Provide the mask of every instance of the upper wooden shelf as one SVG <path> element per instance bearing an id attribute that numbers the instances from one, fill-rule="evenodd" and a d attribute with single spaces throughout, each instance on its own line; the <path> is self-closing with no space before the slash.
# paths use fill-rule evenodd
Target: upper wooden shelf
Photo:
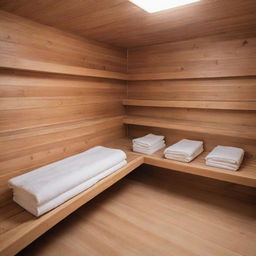
<path id="1" fill-rule="evenodd" d="M 156 107 L 163 107 L 184 108 L 189 108 L 208 109 L 232 110 L 256 110 L 256 102 L 252 101 L 243 102 L 233 101 L 175 101 L 153 100 L 142 100 L 130 99 L 127 99 L 123 100 L 123 105 L 130 106 L 135 106 Z"/>
<path id="2" fill-rule="evenodd" d="M 216 123 L 204 122 L 200 122 L 184 120 L 169 120 L 163 119 L 153 118 L 138 116 L 126 116 L 124 119 L 124 123 L 127 124 L 145 126 L 162 128 L 178 130 L 196 132 L 209 134 L 236 137 L 248 139 L 256 140 L 256 136 L 255 127 L 236 125 L 225 124 L 225 126 Z"/>
<path id="3" fill-rule="evenodd" d="M 82 67 L 74 66 L 70 66 L 66 65 L 43 62 L 13 57 L 2 55 L 0 55 L 0 68 L 5 68 L 21 70 L 30 71 L 50 73 L 59 74 L 71 75 L 82 76 L 102 78 L 116 79 L 121 80 L 127 80 L 128 77 L 127 74 L 102 70 L 91 69 Z"/>
<path id="4" fill-rule="evenodd" d="M 246 77 L 254 77 L 255 75 L 255 71 L 251 69 L 252 70 L 248 69 L 241 73 L 234 73 L 230 74 L 230 72 L 222 73 L 221 75 L 219 71 L 208 72 L 210 71 L 200 73 L 196 72 L 197 73 L 189 72 L 182 72 L 152 73 L 131 73 L 130 72 L 128 81 L 133 81 L 162 80 L 184 79 L 195 79 L 216 78 L 216 77 L 220 78 L 241 77 L 241 76 Z"/>
<path id="5" fill-rule="evenodd" d="M 92 77 L 114 79 L 123 80 L 127 81 L 146 80 L 159 80 L 174 79 L 195 78 L 189 76 L 187 77 L 182 75 L 181 77 L 175 77 L 168 73 L 152 74 L 151 73 L 145 74 L 132 74 L 115 72 L 103 70 L 92 69 L 76 66 L 63 65 L 61 64 L 44 62 L 14 57 L 9 55 L 0 54 L 0 68 L 4 68 L 20 70 L 38 72 L 43 72 L 47 73 L 60 74 L 80 76 Z M 209 78 L 215 78 L 217 74 L 210 76 L 206 76 Z M 247 76 L 252 76 L 255 74 L 247 74 Z M 206 78 L 203 75 L 202 78 Z"/>

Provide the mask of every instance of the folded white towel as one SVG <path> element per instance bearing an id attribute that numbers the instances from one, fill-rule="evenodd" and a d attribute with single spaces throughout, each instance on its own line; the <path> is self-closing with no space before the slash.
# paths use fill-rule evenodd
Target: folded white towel
<path id="1" fill-rule="evenodd" d="M 239 169 L 240 165 L 233 164 L 221 162 L 216 161 L 212 160 L 206 160 L 206 165 L 215 167 L 222 168 L 230 170 L 235 171 Z"/>
<path id="2" fill-rule="evenodd" d="M 235 147 L 221 146 L 216 146 L 206 157 L 206 164 L 212 166 L 229 169 L 232 170 L 237 170 L 241 164 L 244 156 L 244 150 L 240 148 Z"/>
<path id="3" fill-rule="evenodd" d="M 146 147 L 146 148 L 155 146 L 155 145 L 164 140 L 164 136 L 162 136 L 151 134 L 149 134 L 145 136 L 139 138 L 133 139 L 133 144 L 140 145 L 142 147 Z"/>
<path id="4" fill-rule="evenodd" d="M 142 147 L 139 145 L 133 145 L 133 151 L 136 152 L 145 154 L 150 155 L 163 148 L 166 146 L 164 141 L 163 140 L 161 141 L 154 146 L 148 148 Z"/>
<path id="5" fill-rule="evenodd" d="M 190 157 L 194 155 L 195 153 L 200 151 L 203 146 L 203 142 L 201 141 L 197 141 L 185 139 L 182 139 L 182 140 L 174 144 L 167 148 L 166 149 L 164 152 L 164 154 L 173 154 L 186 157 Z"/>
<path id="6" fill-rule="evenodd" d="M 191 155 L 189 156 L 185 156 L 185 155 L 170 153 L 172 154 L 167 153 L 165 154 L 165 158 L 172 160 L 174 160 L 182 162 L 189 162 L 191 161 L 196 157 L 204 151 L 203 146 L 201 147 Z"/>
<path id="7" fill-rule="evenodd" d="M 31 198 L 28 193 L 24 193 L 23 191 L 19 191 L 19 189 L 14 189 L 14 196 L 13 198 L 15 202 L 16 202 L 25 209 L 31 213 L 36 216 L 39 216 L 51 210 L 60 205 L 66 201 L 80 193 L 89 188 L 95 184 L 102 179 L 116 171 L 126 165 L 127 163 L 124 159 L 123 161 L 113 167 L 112 167 L 107 170 L 88 180 L 69 190 L 54 198 L 47 202 L 40 205 L 35 204 L 35 201 L 29 199 L 31 199 Z"/>
<path id="8" fill-rule="evenodd" d="M 27 193 L 31 201 L 34 201 L 34 205 L 40 205 L 47 202 L 84 182 L 106 170 L 118 164 L 126 159 L 126 155 L 122 150 L 106 148 L 101 146 L 98 146 L 84 152 L 64 159 L 40 168 L 9 180 L 9 186 L 14 189 L 22 190 Z"/>
<path id="9" fill-rule="evenodd" d="M 206 160 L 213 160 L 226 163 L 236 164 L 240 165 L 243 159 L 244 154 L 244 150 L 240 148 L 235 147 L 221 146 L 217 146 L 206 156 Z"/>

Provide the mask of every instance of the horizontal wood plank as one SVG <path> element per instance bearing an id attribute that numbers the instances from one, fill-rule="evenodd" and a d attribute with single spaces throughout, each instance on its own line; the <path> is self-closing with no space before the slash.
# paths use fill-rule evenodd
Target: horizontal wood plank
<path id="1" fill-rule="evenodd" d="M 171 80 L 149 81 L 128 81 L 128 99 L 147 100 L 181 101 L 232 101 L 239 102 L 248 101 L 256 101 L 256 77 L 241 77 L 237 78 L 231 78 L 193 79 Z"/>
<path id="2" fill-rule="evenodd" d="M 127 116 L 123 119 L 125 124 L 145 126 L 152 127 L 157 127 L 161 128 L 178 130 L 187 131 L 195 131 L 200 133 L 213 134 L 218 135 L 238 137 L 248 139 L 256 140 L 255 127 L 251 126 L 233 125 L 224 124 L 226 126 L 221 126 L 220 124 L 205 122 L 187 121 L 171 119 L 168 120 L 164 119 L 152 118 L 148 117 L 136 116 Z"/>
<path id="3" fill-rule="evenodd" d="M 30 60 L 33 61 L 43 62 L 64 65 L 63 68 L 68 69 L 69 68 L 64 66 L 72 66 L 98 70 L 122 73 L 126 73 L 126 50 L 121 48 L 114 47 L 109 45 L 93 41 L 56 29 L 55 28 L 31 21 L 4 11 L 0 10 L 0 40 L 1 46 L 0 51 L 0 55 L 8 55 L 8 57 L 20 59 L 21 63 L 28 65 Z M 74 69 L 74 72 L 83 73 L 82 69 Z M 10 63 L 14 66 L 14 62 Z M 9 65 L 8 59 L 7 64 Z"/>
<path id="4" fill-rule="evenodd" d="M 246 77 L 256 75 L 254 66 L 256 61 L 255 51 L 256 45 L 256 38 L 254 37 L 241 39 L 233 39 L 227 40 L 223 37 L 215 41 L 205 38 L 201 38 L 185 41 L 181 41 L 173 43 L 169 43 L 133 48 L 128 50 L 128 66 L 129 80 L 155 80 L 178 79 L 212 78 L 239 77 L 243 76 Z"/>
<path id="5" fill-rule="evenodd" d="M 210 109 L 214 109 L 235 110 L 256 110 L 256 102 L 252 101 L 251 102 L 247 101 L 243 102 L 239 101 L 232 101 L 228 102 L 222 101 L 175 101 L 153 100 L 142 100 L 130 99 L 126 99 L 124 100 L 123 101 L 123 105 L 128 106 L 136 106 L 161 107 L 182 108 L 189 108 Z"/>
<path id="6" fill-rule="evenodd" d="M 125 73 L 121 73 L 101 70 L 84 68 L 85 67 L 72 66 L 64 65 L 60 64 L 50 63 L 19 58 L 15 57 L 6 56 L 0 53 L 0 67 L 3 68 L 15 69 L 20 70 L 41 72 L 59 74 L 71 75 L 82 76 L 92 77 L 105 78 L 127 80 L 127 76 Z"/>

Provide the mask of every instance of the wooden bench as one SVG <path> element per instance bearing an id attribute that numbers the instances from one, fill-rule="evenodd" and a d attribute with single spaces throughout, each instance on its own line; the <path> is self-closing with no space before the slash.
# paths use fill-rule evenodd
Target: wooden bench
<path id="1" fill-rule="evenodd" d="M 183 163 L 165 159 L 163 157 L 163 149 L 150 156 L 137 153 L 131 152 L 131 140 L 123 137 L 122 139 L 106 144 L 106 146 L 123 149 L 127 154 L 129 163 L 118 171 L 107 177 L 89 189 L 81 193 L 55 209 L 44 215 L 38 218 L 33 216 L 11 201 L 7 202 L 0 207 L 0 255 L 3 256 L 13 255 L 25 247 L 37 238 L 55 225 L 81 206 L 115 183 L 144 163 L 150 165 L 193 174 L 230 182 L 253 187 L 256 187 L 256 160 L 252 157 L 245 158 L 244 162 L 239 171 L 235 172 L 207 166 L 204 163 L 204 158 L 207 153 L 206 151 L 190 163 Z"/>

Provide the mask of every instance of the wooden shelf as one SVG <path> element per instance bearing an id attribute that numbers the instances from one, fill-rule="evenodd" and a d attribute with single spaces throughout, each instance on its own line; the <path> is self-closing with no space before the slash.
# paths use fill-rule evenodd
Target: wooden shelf
<path id="1" fill-rule="evenodd" d="M 109 71 L 92 69 L 75 66 L 72 66 L 43 62 L 36 61 L 8 56 L 0 54 L 0 68 L 4 68 L 21 70 L 39 72 L 70 75 L 91 77 L 104 78 L 123 80 L 127 80 L 128 77 L 127 74 Z"/>
<path id="2" fill-rule="evenodd" d="M 203 153 L 193 161 L 190 163 L 183 163 L 166 159 L 164 159 L 163 149 L 152 156 L 147 156 L 144 161 L 145 164 L 147 164 L 159 167 L 183 172 L 197 175 L 211 178 L 234 183 L 254 187 L 256 187 L 256 161 L 252 159 L 244 159 L 244 163 L 241 168 L 237 171 L 231 171 L 223 169 L 213 167 L 205 165 L 205 158 L 209 152 L 205 152 Z"/>
<path id="3" fill-rule="evenodd" d="M 127 99 L 123 100 L 123 105 L 128 106 L 133 106 L 154 107 L 160 107 L 181 108 L 189 108 L 208 109 L 232 110 L 256 110 L 256 102 L 254 101 L 241 102 L 235 101 L 175 101 L 153 100 L 140 100 L 130 99 Z"/>
<path id="4" fill-rule="evenodd" d="M 107 145 L 119 148 L 125 151 L 130 155 L 140 156 L 144 157 L 144 163 L 150 165 L 168 169 L 198 175 L 215 179 L 234 183 L 254 187 L 256 187 L 256 161 L 255 157 L 248 157 L 244 159 L 242 165 L 238 171 L 232 171 L 205 165 L 205 157 L 210 152 L 204 152 L 191 162 L 189 163 L 184 163 L 167 159 L 164 158 L 164 149 L 161 150 L 152 155 L 146 155 L 138 153 L 132 152 L 132 144 L 131 139 L 124 138 Z M 243 145 L 240 146 L 243 148 Z"/>
<path id="5" fill-rule="evenodd" d="M 168 73 L 170 72 L 164 73 L 137 73 L 129 74 L 129 76 L 128 80 L 131 81 L 144 81 L 163 80 L 184 79 L 195 79 L 216 78 L 216 77 L 220 78 L 241 77 L 241 76 L 246 77 L 254 77 L 255 75 L 255 71 L 251 69 L 252 70 L 248 69 L 241 73 L 237 72 L 231 75 L 230 72 L 220 74 L 219 70 L 214 71 L 210 72 L 210 71 L 200 73 L 196 72 L 197 73 L 189 72 L 174 72 Z"/>
<path id="6" fill-rule="evenodd" d="M 195 78 L 193 77 L 172 77 L 169 73 L 165 74 L 150 74 L 152 73 L 146 74 L 131 74 L 115 72 L 103 70 L 91 69 L 82 67 L 65 65 L 45 62 L 37 61 L 26 59 L 13 57 L 8 55 L 0 54 L 0 68 L 4 68 L 20 70 L 36 72 L 43 72 L 47 73 L 60 74 L 80 76 L 92 77 L 114 79 L 123 80 L 127 81 L 146 80 L 157 80 L 174 79 Z M 253 76 L 253 74 L 247 74 L 247 76 Z M 210 76 L 211 77 L 217 77 L 214 75 Z M 206 78 L 203 75 L 202 78 Z"/>
<path id="7" fill-rule="evenodd" d="M 236 125 L 229 125 L 227 124 L 220 126 L 220 124 L 205 122 L 188 121 L 178 120 L 170 120 L 153 118 L 138 116 L 127 116 L 123 119 L 125 124 L 145 126 L 162 128 L 178 130 L 187 131 L 197 132 L 202 133 L 227 136 L 256 140 L 256 136 L 255 127 Z"/>

